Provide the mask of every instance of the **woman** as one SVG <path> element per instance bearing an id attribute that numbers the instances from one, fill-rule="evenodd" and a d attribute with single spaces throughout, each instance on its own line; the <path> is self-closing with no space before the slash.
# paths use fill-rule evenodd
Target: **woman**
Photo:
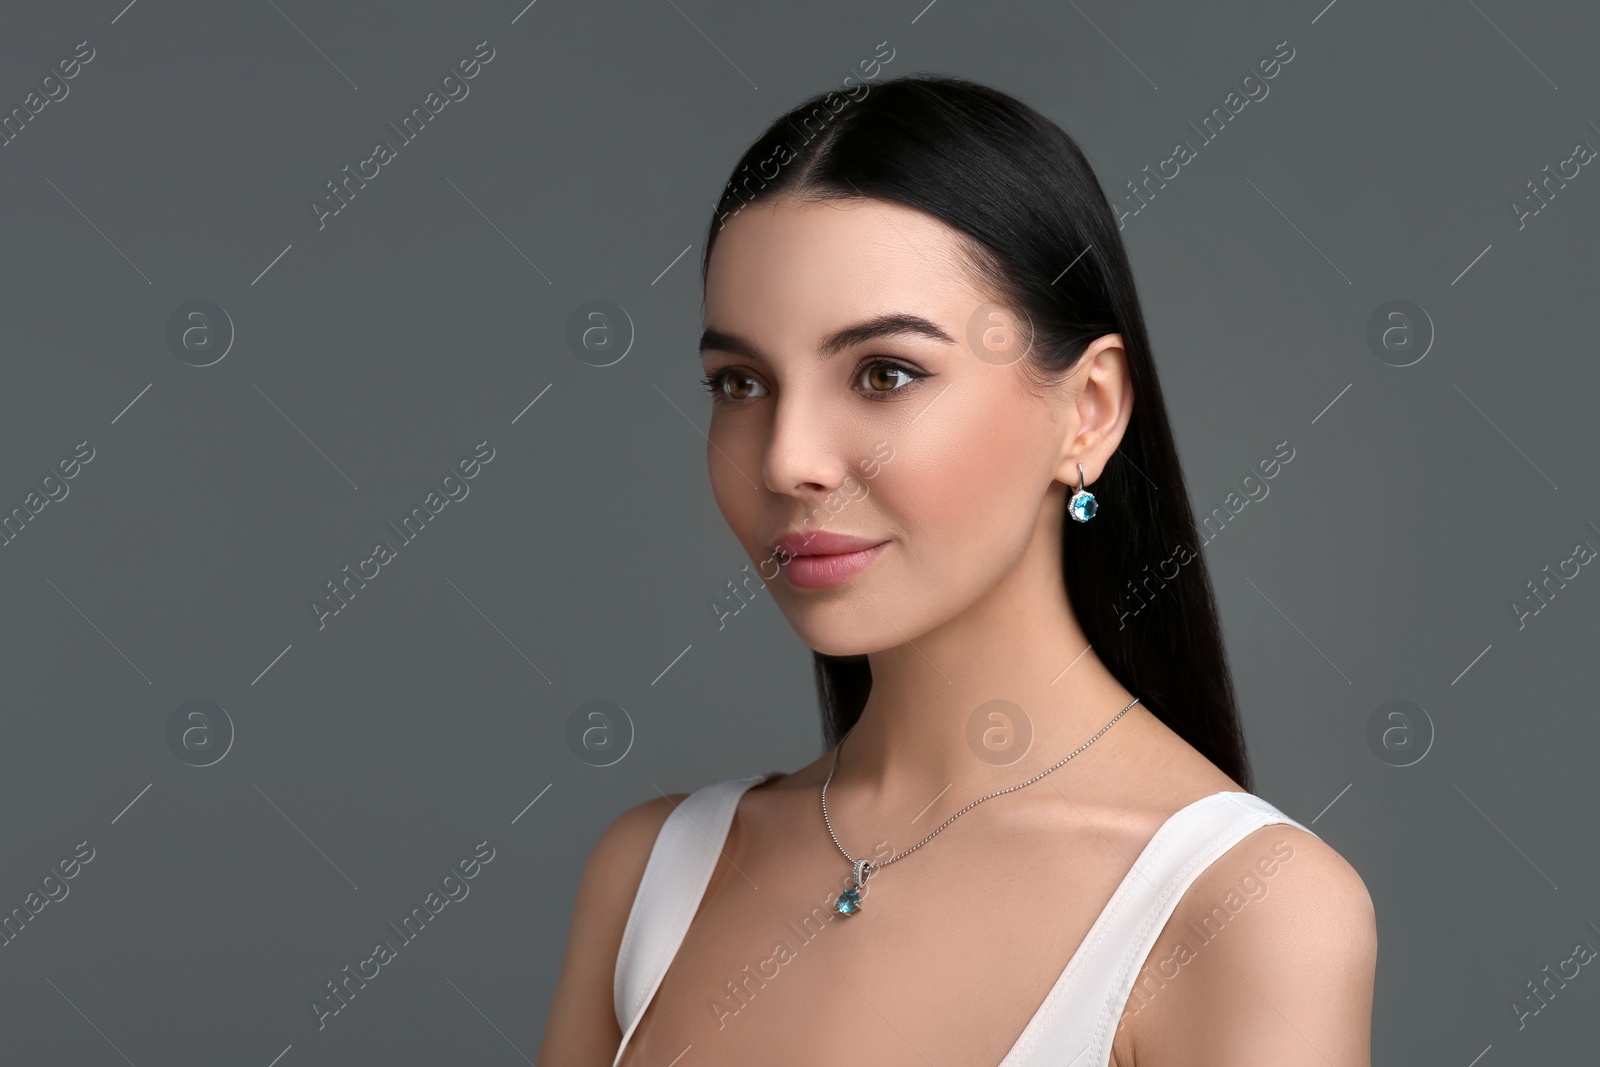
<path id="1" fill-rule="evenodd" d="M 1372 903 L 1356 871 L 1310 831 L 1253 794 L 1212 594 L 1128 262 L 1113 212 L 1078 146 L 1046 117 L 1003 93 L 960 79 L 913 74 L 854 97 L 816 96 L 773 124 L 737 165 L 706 242 L 703 365 L 714 402 L 706 456 L 717 504 L 796 633 L 814 650 L 828 752 L 800 770 L 732 779 L 638 805 L 612 823 L 587 861 L 540 1061 L 565 1067 L 854 1063 L 1175 1067 L 1240 1063 L 1367 1067 L 1376 937 Z"/>

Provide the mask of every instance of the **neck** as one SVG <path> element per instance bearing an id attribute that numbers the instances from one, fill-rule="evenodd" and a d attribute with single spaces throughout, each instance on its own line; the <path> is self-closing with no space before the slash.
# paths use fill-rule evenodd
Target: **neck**
<path id="1" fill-rule="evenodd" d="M 919 826 L 932 826 L 984 794 L 1023 782 L 1055 764 L 1096 734 L 1139 694 L 1128 692 L 1094 654 L 1064 595 L 1058 552 L 1030 552 L 993 590 L 961 615 L 898 646 L 869 655 L 873 687 L 861 717 L 840 748 L 829 795 L 859 812 L 878 812 L 891 817 L 909 812 Z M 1070 782 L 1114 744 L 1118 728 L 1141 711 L 1137 705 L 1089 747 L 1035 785 L 1044 790 L 1048 781 L 1071 796 Z"/>

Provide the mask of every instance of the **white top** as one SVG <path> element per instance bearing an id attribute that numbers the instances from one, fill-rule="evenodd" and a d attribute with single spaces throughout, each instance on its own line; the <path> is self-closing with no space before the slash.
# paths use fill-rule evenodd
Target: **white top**
<path id="1" fill-rule="evenodd" d="M 1113 1036 L 1142 966 L 1185 891 L 1209 865 L 1257 828 L 1278 823 L 1313 832 L 1254 794 L 1227 790 L 1204 797 L 1173 813 L 1151 838 L 999 1067 L 1108 1067 Z M 712 782 L 689 794 L 666 819 L 657 836 L 629 915 L 619 950 L 614 981 L 614 1008 L 623 1037 L 612 1066 L 621 1062 L 622 1054 L 685 936 L 707 888 L 743 792 L 783 771 Z"/>

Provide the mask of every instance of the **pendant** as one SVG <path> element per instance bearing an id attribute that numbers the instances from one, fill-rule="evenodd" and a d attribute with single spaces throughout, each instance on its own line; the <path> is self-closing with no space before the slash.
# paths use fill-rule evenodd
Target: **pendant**
<path id="1" fill-rule="evenodd" d="M 860 909 L 860 896 L 858 890 L 854 888 L 847 888 L 839 897 L 836 902 L 836 910 L 842 914 L 852 914 Z"/>
<path id="2" fill-rule="evenodd" d="M 836 901 L 835 908 L 841 914 L 850 915 L 859 911 L 861 907 L 861 891 L 864 887 L 871 870 L 871 862 L 864 860 L 856 860 L 853 865 L 851 878 L 853 884 L 842 892 Z"/>

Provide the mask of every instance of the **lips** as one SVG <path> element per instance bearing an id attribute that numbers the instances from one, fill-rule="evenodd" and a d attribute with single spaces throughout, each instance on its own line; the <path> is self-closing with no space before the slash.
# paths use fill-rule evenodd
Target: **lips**
<path id="1" fill-rule="evenodd" d="M 795 533 L 787 534 L 772 542 L 771 548 L 779 559 L 798 557 L 844 554 L 864 550 L 880 544 L 881 540 L 820 531 L 805 533 Z"/>
<path id="2" fill-rule="evenodd" d="M 867 568 L 882 552 L 888 542 L 873 539 L 819 531 L 814 533 L 785 535 L 774 542 L 772 548 L 786 579 L 796 588 L 815 589 L 828 588 L 843 584 Z"/>

